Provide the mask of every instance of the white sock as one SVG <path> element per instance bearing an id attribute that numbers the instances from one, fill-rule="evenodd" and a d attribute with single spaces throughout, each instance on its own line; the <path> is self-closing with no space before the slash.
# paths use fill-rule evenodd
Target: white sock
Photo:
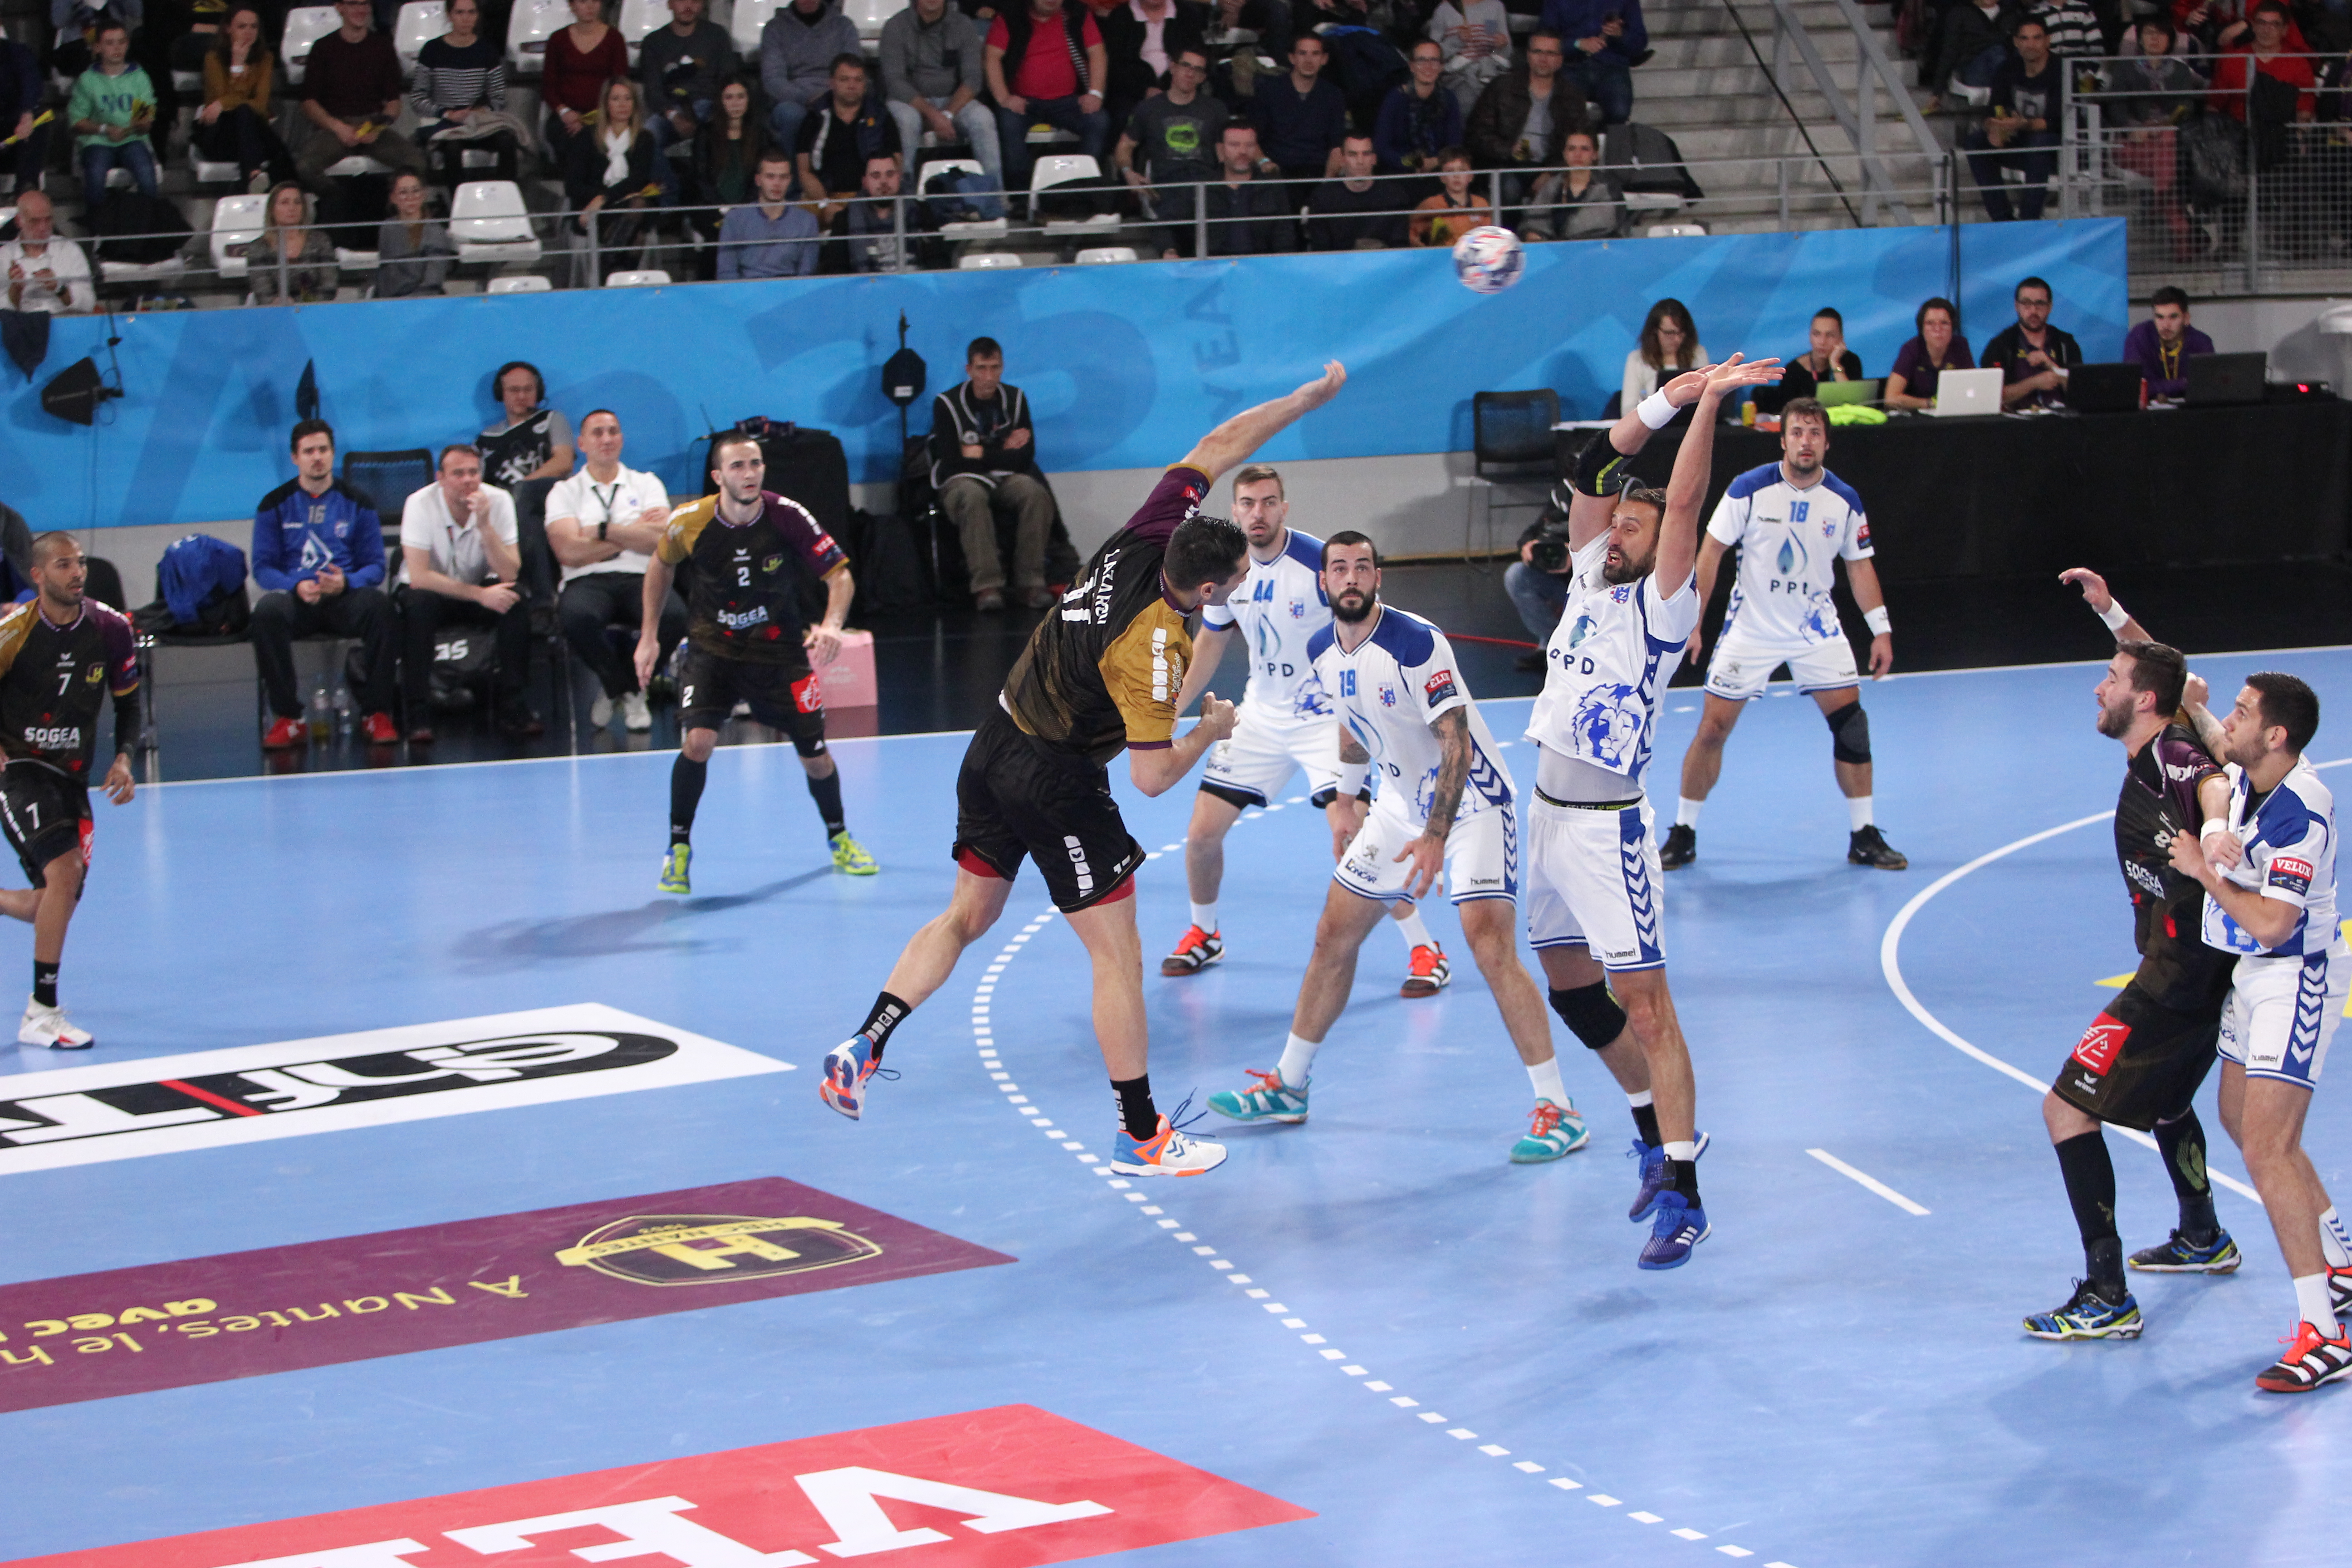
<path id="1" fill-rule="evenodd" d="M 1277 1066 L 1277 1073 L 1283 1083 L 1294 1089 L 1307 1088 L 1313 1060 L 1321 1043 L 1307 1041 L 1294 1032 L 1286 1037 L 1286 1044 Z"/>
<path id="2" fill-rule="evenodd" d="M 1664 1143 L 1664 1156 L 1670 1161 L 1693 1162 L 1696 1157 L 1696 1145 L 1695 1141 L 1669 1141 Z"/>
<path id="3" fill-rule="evenodd" d="M 1848 797 L 1846 802 L 1849 811 L 1851 830 L 1857 832 L 1872 825 L 1874 813 L 1874 800 L 1870 795 L 1858 797 Z"/>
<path id="4" fill-rule="evenodd" d="M 1190 905 L 1192 923 L 1206 933 L 1215 934 L 1219 933 L 1217 904 L 1213 901 L 1206 903 L 1193 902 Z"/>
<path id="5" fill-rule="evenodd" d="M 1654 1102 L 1653 1091 L 1646 1090 L 1628 1092 L 1626 1098 L 1629 1106 L 1636 1109 L 1652 1106 Z"/>
<path id="6" fill-rule="evenodd" d="M 1529 1065 L 1526 1068 L 1538 1099 L 1568 1110 L 1571 1103 L 1564 1089 L 1557 1056 L 1539 1064 Z"/>
<path id="7" fill-rule="evenodd" d="M 1677 802 L 1676 825 L 1696 829 L 1706 801 L 1679 796 Z"/>
<path id="8" fill-rule="evenodd" d="M 2352 1237 L 2347 1237 L 2344 1224 L 2335 1207 L 2331 1205 L 2320 1217 L 2320 1238 L 2326 1261 L 2330 1267 L 2337 1268 L 2352 1268 Z"/>
<path id="9" fill-rule="evenodd" d="M 1436 945 L 1426 927 L 1417 907 L 1407 905 L 1403 915 L 1394 919 L 1392 922 L 1409 948 Z"/>
<path id="10" fill-rule="evenodd" d="M 2319 1330 L 2326 1338 L 2338 1338 L 2341 1332 L 2334 1314 L 2326 1273 L 2323 1272 L 2296 1278 L 2294 1281 L 2301 1319 Z"/>

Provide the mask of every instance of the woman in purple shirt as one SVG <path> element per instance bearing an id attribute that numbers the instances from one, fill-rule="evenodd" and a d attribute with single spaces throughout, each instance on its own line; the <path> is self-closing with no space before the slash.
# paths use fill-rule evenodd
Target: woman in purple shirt
<path id="1" fill-rule="evenodd" d="M 1900 349 L 1884 387 L 1884 403 L 1889 408 L 1925 410 L 1933 405 L 1941 371 L 1976 368 L 1969 342 L 1955 331 L 1956 309 L 1949 300 L 1936 296 L 1924 302 L 1914 318 L 1917 334 Z"/>

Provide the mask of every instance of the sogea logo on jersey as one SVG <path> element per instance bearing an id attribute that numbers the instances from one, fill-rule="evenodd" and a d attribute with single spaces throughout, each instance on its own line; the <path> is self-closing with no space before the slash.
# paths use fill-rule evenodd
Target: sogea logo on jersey
<path id="1" fill-rule="evenodd" d="M 2074 1059 L 2094 1074 L 2104 1078 L 2130 1035 L 2131 1026 L 2103 1012 L 2086 1031 L 2073 1054 Z"/>
<path id="2" fill-rule="evenodd" d="M 25 729 L 24 735 L 26 744 L 37 750 L 70 750 L 79 748 L 81 742 L 80 731 L 78 726 L 35 726 Z"/>
<path id="3" fill-rule="evenodd" d="M 766 606 L 761 605 L 746 612 L 739 613 L 723 610 L 718 611 L 716 619 L 730 630 L 740 631 L 749 627 L 765 624 L 769 619 Z"/>

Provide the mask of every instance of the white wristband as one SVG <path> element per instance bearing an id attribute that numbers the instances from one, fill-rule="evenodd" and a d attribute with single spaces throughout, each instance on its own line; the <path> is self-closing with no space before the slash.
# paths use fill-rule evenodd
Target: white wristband
<path id="1" fill-rule="evenodd" d="M 2119 631 L 2130 618 L 2129 613 L 2116 601 L 2111 598 L 2110 605 L 2105 611 L 2098 613 L 2103 624 L 2112 632 Z"/>
<path id="2" fill-rule="evenodd" d="M 1338 791 L 1339 799 L 1351 799 L 1358 795 L 1365 786 L 1370 766 L 1370 759 L 1352 763 L 1342 760 L 1339 765 Z"/>
<path id="3" fill-rule="evenodd" d="M 1891 622 L 1888 611 L 1883 605 L 1865 610 L 1864 617 L 1866 625 L 1874 635 L 1890 635 Z"/>
<path id="4" fill-rule="evenodd" d="M 1681 412 L 1669 400 L 1662 388 L 1643 399 L 1637 406 L 1636 415 L 1651 431 L 1662 430 Z"/>
<path id="5" fill-rule="evenodd" d="M 2199 837 L 2200 840 L 2217 835 L 2228 835 L 2231 831 L 2226 821 L 2220 819 L 2206 819 L 2200 827 Z"/>

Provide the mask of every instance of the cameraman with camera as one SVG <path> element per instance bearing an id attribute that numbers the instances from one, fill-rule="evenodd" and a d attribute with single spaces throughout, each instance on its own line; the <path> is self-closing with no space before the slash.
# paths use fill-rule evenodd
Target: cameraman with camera
<path id="1" fill-rule="evenodd" d="M 1571 573 L 1566 486 L 1556 486 L 1549 502 L 1518 541 L 1518 560 L 1505 572 L 1504 587 L 1538 647 L 1517 658 L 1515 668 L 1524 672 L 1541 671 L 1545 667 L 1545 648 L 1566 604 Z"/>

